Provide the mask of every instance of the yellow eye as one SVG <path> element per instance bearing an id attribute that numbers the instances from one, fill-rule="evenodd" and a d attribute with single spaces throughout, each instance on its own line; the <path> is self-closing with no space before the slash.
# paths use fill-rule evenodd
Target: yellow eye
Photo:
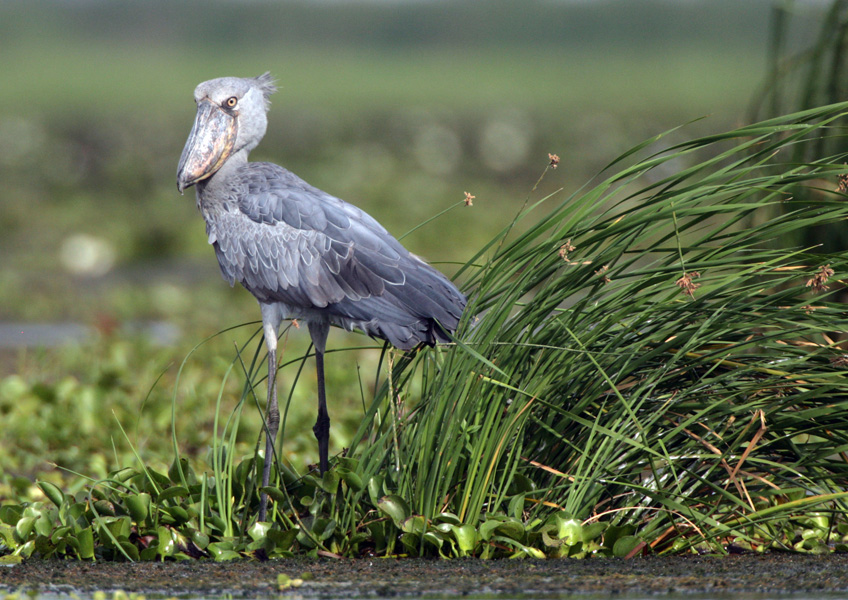
<path id="1" fill-rule="evenodd" d="M 237 104 L 238 100 L 237 97 L 230 97 L 225 101 L 225 105 L 230 108 L 234 108 Z"/>

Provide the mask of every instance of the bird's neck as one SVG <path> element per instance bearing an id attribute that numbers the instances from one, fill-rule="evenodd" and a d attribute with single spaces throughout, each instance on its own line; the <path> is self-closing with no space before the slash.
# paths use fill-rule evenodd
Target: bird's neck
<path id="1" fill-rule="evenodd" d="M 198 184 L 198 190 L 201 195 L 205 195 L 209 192 L 214 192 L 219 189 L 223 190 L 231 176 L 235 171 L 247 163 L 249 151 L 244 148 L 230 155 L 223 165 L 211 176 Z"/>

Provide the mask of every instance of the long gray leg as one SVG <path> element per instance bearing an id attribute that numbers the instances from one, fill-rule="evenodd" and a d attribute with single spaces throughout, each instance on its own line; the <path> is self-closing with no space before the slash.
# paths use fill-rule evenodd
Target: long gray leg
<path id="1" fill-rule="evenodd" d="M 329 469 L 328 457 L 329 451 L 329 442 L 330 420 L 326 404 L 324 374 L 324 356 L 327 336 L 329 329 L 329 324 L 325 322 L 319 322 L 310 321 L 308 325 L 315 350 L 317 383 L 318 387 L 318 414 L 316 423 L 313 430 L 318 442 L 319 452 L 319 467 L 321 475 Z"/>
<path id="2" fill-rule="evenodd" d="M 279 320 L 275 318 L 277 312 L 272 308 L 266 311 L 266 305 L 261 305 L 263 314 L 263 322 L 265 338 L 268 351 L 268 385 L 266 417 L 266 442 L 262 481 L 262 488 L 269 486 L 271 469 L 275 454 L 275 439 L 278 431 L 280 418 L 277 398 L 276 377 L 277 358 L 276 354 L 277 342 L 277 335 L 279 328 Z M 266 521 L 268 498 L 266 492 L 261 492 L 258 521 Z"/>

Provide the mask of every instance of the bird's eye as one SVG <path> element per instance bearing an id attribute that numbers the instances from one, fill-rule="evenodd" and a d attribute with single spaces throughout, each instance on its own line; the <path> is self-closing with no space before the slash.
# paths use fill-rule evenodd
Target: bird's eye
<path id="1" fill-rule="evenodd" d="M 234 96 L 229 98 L 225 101 L 225 105 L 230 108 L 234 108 L 237 104 L 238 100 L 237 97 Z"/>

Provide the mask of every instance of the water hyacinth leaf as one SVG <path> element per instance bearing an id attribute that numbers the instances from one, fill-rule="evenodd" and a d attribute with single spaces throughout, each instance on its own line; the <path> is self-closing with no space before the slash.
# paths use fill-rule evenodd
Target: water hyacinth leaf
<path id="1" fill-rule="evenodd" d="M 79 530 L 75 535 L 75 539 L 78 545 L 77 551 L 79 558 L 85 560 L 94 558 L 95 552 L 93 530 L 89 527 Z"/>
<path id="2" fill-rule="evenodd" d="M 115 505 L 111 501 L 105 500 L 96 500 L 93 504 L 94 509 L 99 516 L 116 516 Z"/>
<path id="3" fill-rule="evenodd" d="M 615 526 L 617 525 L 610 525 L 604 533 L 603 542 L 607 548 L 613 549 L 617 540 L 625 536 L 632 536 L 635 532 L 635 527 L 631 525 Z"/>
<path id="4" fill-rule="evenodd" d="M 145 491 L 155 492 L 157 493 L 171 486 L 171 482 L 168 477 L 152 469 L 147 469 L 146 472 L 148 479 L 145 480 L 145 483 L 150 485 L 151 489 Z"/>
<path id="5" fill-rule="evenodd" d="M 172 556 L 176 550 L 176 544 L 172 534 L 171 530 L 163 526 L 157 527 L 157 538 L 158 542 L 157 551 L 157 556 L 163 558 Z"/>
<path id="6" fill-rule="evenodd" d="M 456 525 L 460 525 L 461 521 L 457 515 L 453 513 L 449 512 L 441 512 L 433 518 L 435 523 L 446 523 Z"/>
<path id="7" fill-rule="evenodd" d="M 51 533 L 50 539 L 53 544 L 57 544 L 70 534 L 72 530 L 72 526 L 62 526 L 57 528 Z"/>
<path id="8" fill-rule="evenodd" d="M 126 540 L 119 540 L 119 545 L 121 550 L 131 561 L 136 562 L 140 560 L 140 553 L 138 547 L 134 544 Z"/>
<path id="9" fill-rule="evenodd" d="M 180 506 L 173 506 L 162 508 L 163 522 L 170 525 L 179 526 L 189 521 L 191 517 L 186 509 L 185 509 Z"/>
<path id="10" fill-rule="evenodd" d="M 75 521 L 79 521 L 85 515 L 87 508 L 86 503 L 82 502 L 77 502 L 69 507 L 67 513 L 70 518 Z"/>
<path id="11" fill-rule="evenodd" d="M 254 470 L 254 459 L 250 458 L 251 459 L 246 459 L 240 463 L 236 468 L 234 476 L 234 481 L 242 487 L 246 486 L 247 482 Z"/>
<path id="12" fill-rule="evenodd" d="M 157 502 L 161 503 L 174 498 L 186 498 L 189 494 L 189 490 L 185 487 L 178 485 L 174 485 L 161 492 L 157 498 Z"/>
<path id="13" fill-rule="evenodd" d="M 572 546 L 583 542 L 584 540 L 582 523 L 579 520 L 559 514 L 556 515 L 557 529 L 557 537 L 567 545 Z"/>
<path id="14" fill-rule="evenodd" d="M 595 540 L 603 534 L 607 527 L 608 523 L 596 521 L 595 522 L 584 524 L 582 527 L 583 542 L 587 542 Z"/>
<path id="15" fill-rule="evenodd" d="M 278 488 L 273 486 L 266 486 L 260 488 L 260 492 L 264 492 L 273 500 L 278 503 L 283 503 L 287 502 L 287 498 L 285 493 Z"/>
<path id="16" fill-rule="evenodd" d="M 52 553 L 54 548 L 50 541 L 46 536 L 39 535 L 34 539 L 35 547 L 35 554 L 44 558 L 49 558 Z"/>
<path id="17" fill-rule="evenodd" d="M 140 550 L 139 555 L 139 559 L 142 561 L 151 561 L 156 560 L 157 556 L 157 545 L 159 545 L 155 542 L 146 548 Z"/>
<path id="18" fill-rule="evenodd" d="M 208 551 L 216 562 L 222 562 L 239 559 L 242 556 L 231 548 L 234 548 L 230 542 L 218 542 L 216 543 L 210 543 L 207 548 Z"/>
<path id="19" fill-rule="evenodd" d="M 407 533 L 413 533 L 419 535 L 423 535 L 427 525 L 426 520 L 422 515 L 413 515 L 405 519 L 401 524 L 400 529 Z"/>
<path id="20" fill-rule="evenodd" d="M 126 467 L 110 473 L 109 479 L 121 483 L 123 483 L 134 477 L 143 476 L 143 473 L 133 468 L 129 467 Z"/>
<path id="21" fill-rule="evenodd" d="M 397 495 L 392 494 L 384 496 L 377 502 L 378 509 L 391 519 L 399 529 L 402 523 L 410 516 L 411 511 L 408 505 L 404 499 Z"/>
<path id="22" fill-rule="evenodd" d="M 24 508 L 20 505 L 8 504 L 0 507 L 0 522 L 2 522 L 14 526 L 23 515 Z"/>
<path id="23" fill-rule="evenodd" d="M 49 482 L 43 481 L 39 481 L 37 484 L 48 499 L 57 507 L 61 508 L 65 501 L 65 494 L 55 485 Z"/>
<path id="24" fill-rule="evenodd" d="M 457 525 L 453 523 L 439 523 L 434 526 L 436 530 L 440 532 L 445 534 L 449 534 L 452 532 L 452 528 Z"/>
<path id="25" fill-rule="evenodd" d="M 134 523 L 140 524 L 147 519 L 150 513 L 151 495 L 143 492 L 136 494 L 129 494 L 124 497 L 124 503 Z"/>
<path id="26" fill-rule="evenodd" d="M 495 529 L 498 534 L 504 537 L 520 541 L 525 537 L 525 529 L 523 523 L 517 520 L 505 520 L 498 524 Z"/>
<path id="27" fill-rule="evenodd" d="M 271 528 L 272 524 L 269 522 L 256 522 L 249 528 L 247 533 L 254 541 L 263 539 L 267 536 L 268 532 Z"/>
<path id="28" fill-rule="evenodd" d="M 460 552 L 460 556 L 465 556 L 473 552 L 478 539 L 477 532 L 474 527 L 468 524 L 457 526 L 451 526 L 451 530 Z"/>
<path id="29" fill-rule="evenodd" d="M 19 519 L 15 525 L 15 532 L 18 543 L 23 543 L 27 541 L 34 527 L 36 517 L 28 516 Z"/>
<path id="30" fill-rule="evenodd" d="M 357 458 L 348 456 L 341 456 L 336 459 L 338 465 L 337 469 L 345 469 L 352 472 L 358 472 L 359 470 L 360 461 Z"/>
<path id="31" fill-rule="evenodd" d="M 207 517 L 207 523 L 211 524 L 215 530 L 222 533 L 227 530 L 227 525 L 225 521 L 217 513 Z"/>
<path id="32" fill-rule="evenodd" d="M 509 558 L 522 558 L 527 557 L 539 559 L 543 559 L 546 558 L 546 554 L 541 550 L 529 545 L 525 545 L 512 539 L 498 536 L 492 538 L 492 542 L 497 542 L 502 544 L 509 548 L 515 549 L 515 552 Z"/>
<path id="33" fill-rule="evenodd" d="M 130 537 L 131 532 L 131 520 L 128 516 L 106 519 L 105 518 L 106 525 L 112 534 L 118 539 Z"/>
<path id="34" fill-rule="evenodd" d="M 273 541 L 266 537 L 262 537 L 249 543 L 244 549 L 248 552 L 255 552 L 260 549 L 270 556 L 273 552 L 275 548 L 275 545 Z"/>
<path id="35" fill-rule="evenodd" d="M 201 531 L 193 528 L 190 532 L 189 536 L 192 542 L 201 550 L 205 550 L 209 543 L 210 539 L 209 535 Z"/>
<path id="36" fill-rule="evenodd" d="M 17 547 L 20 542 L 17 540 L 15 527 L 4 523 L 0 523 L 0 542 L 4 543 L 8 547 L 13 549 Z"/>
<path id="37" fill-rule="evenodd" d="M 430 530 L 424 533 L 422 537 L 423 537 L 424 541 L 429 543 L 434 546 L 437 550 L 441 550 L 442 546 L 447 539 L 447 535 L 440 532 Z"/>
<path id="38" fill-rule="evenodd" d="M 335 471 L 344 483 L 354 491 L 361 491 L 364 487 L 363 481 L 359 475 L 350 469 L 343 467 L 339 467 L 335 469 Z"/>
<path id="39" fill-rule="evenodd" d="M 312 532 L 315 535 L 322 541 L 329 539 L 335 531 L 338 523 L 333 519 L 321 518 L 316 518 L 313 523 Z"/>
<path id="40" fill-rule="evenodd" d="M 377 474 L 370 478 L 367 485 L 370 499 L 373 505 L 378 505 L 380 498 L 385 494 L 384 485 L 384 476 L 381 474 Z"/>
<path id="41" fill-rule="evenodd" d="M 522 518 L 526 501 L 526 496 L 524 493 L 520 493 L 511 498 L 508 507 L 508 515 L 516 519 L 520 519 Z"/>
<path id="42" fill-rule="evenodd" d="M 489 541 L 494 534 L 496 529 L 501 525 L 501 522 L 496 520 L 487 520 L 482 523 L 478 529 L 479 538 L 485 541 Z"/>
<path id="43" fill-rule="evenodd" d="M 304 548 L 310 549 L 317 548 L 317 543 L 313 535 L 303 530 L 297 530 L 296 541 Z"/>
<path id="44" fill-rule="evenodd" d="M 179 461 L 174 460 L 169 468 L 168 475 L 171 482 L 175 484 L 184 484 L 193 485 L 197 483 L 197 477 L 193 470 L 190 466 L 188 460 L 184 458 L 180 458 Z"/>
<path id="45" fill-rule="evenodd" d="M 626 535 L 617 539 L 612 549 L 614 557 L 621 558 L 628 556 L 642 541 L 635 535 Z"/>
<path id="46" fill-rule="evenodd" d="M 298 529 L 291 529 L 284 531 L 276 529 L 269 529 L 266 534 L 269 539 L 274 543 L 276 550 L 283 551 L 287 551 L 291 549 L 298 534 Z"/>
<path id="47" fill-rule="evenodd" d="M 418 554 L 419 550 L 420 540 L 420 536 L 414 533 L 410 533 L 406 532 L 408 533 L 403 533 L 400 537 L 401 544 L 405 547 L 409 554 L 414 556 Z"/>
<path id="48" fill-rule="evenodd" d="M 508 491 L 509 495 L 526 494 L 535 491 L 536 487 L 535 482 L 525 475 L 521 473 L 516 473 L 513 477 Z"/>
<path id="49" fill-rule="evenodd" d="M 39 536 L 49 537 L 53 529 L 53 522 L 48 514 L 42 514 L 36 518 L 34 525 L 34 529 Z"/>
<path id="50" fill-rule="evenodd" d="M 330 494 L 334 494 L 337 492 L 340 480 L 340 475 L 334 470 L 325 471 L 320 481 L 320 488 Z"/>
<path id="51" fill-rule="evenodd" d="M 34 540 L 30 540 L 19 547 L 16 552 L 21 556 L 26 557 L 31 557 L 35 549 L 35 544 Z M 93 553 L 92 556 L 93 559 Z"/>

